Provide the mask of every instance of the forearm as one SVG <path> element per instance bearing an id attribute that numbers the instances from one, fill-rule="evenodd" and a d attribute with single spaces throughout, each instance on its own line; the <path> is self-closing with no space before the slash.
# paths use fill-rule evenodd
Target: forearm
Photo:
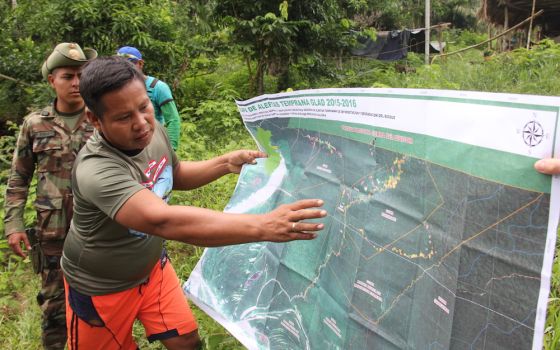
<path id="1" fill-rule="evenodd" d="M 114 219 L 121 225 L 138 231 L 156 235 L 169 240 L 174 240 L 202 246 L 218 246 L 263 241 L 284 242 L 299 239 L 313 239 L 317 235 L 313 232 L 323 229 L 323 224 L 305 222 L 305 220 L 326 217 L 326 211 L 314 209 L 324 203 L 320 200 L 310 199 L 283 205 L 266 214 L 236 214 L 224 213 L 201 208 L 186 206 L 170 206 L 147 189 L 143 189 L 129 198 L 117 212 Z"/>
<path id="2" fill-rule="evenodd" d="M 20 232 L 24 232 L 25 228 L 23 216 L 26 200 L 19 200 L 17 201 L 6 201 L 4 209 L 5 211 L 4 225 L 5 229 L 5 235 L 7 236 L 13 233 Z"/>
<path id="3" fill-rule="evenodd" d="M 170 206 L 166 212 L 165 217 L 160 224 L 154 227 L 154 234 L 169 240 L 175 240 L 199 246 L 212 247 L 253 242 L 264 240 L 263 239 L 261 220 L 260 215 L 238 214 L 229 214 L 196 207 L 174 206 Z"/>
<path id="4" fill-rule="evenodd" d="M 243 166 L 247 164 L 256 164 L 256 159 L 268 156 L 264 152 L 249 150 L 237 150 L 206 161 L 192 162 L 180 162 L 178 166 L 174 169 L 174 189 L 191 189 L 199 187 L 217 179 L 222 176 L 229 173 L 234 173 L 239 174 Z"/>
<path id="5" fill-rule="evenodd" d="M 4 219 L 5 227 L 5 234 L 9 235 L 16 232 L 23 232 L 25 229 L 23 215 L 24 217 L 24 211 L 27 200 L 29 187 L 29 178 L 23 177 L 14 169 L 12 169 L 7 185 L 6 189 L 4 211 L 5 209 L 5 215 Z"/>
<path id="6" fill-rule="evenodd" d="M 228 160 L 227 155 L 223 155 L 208 160 L 200 161 L 181 161 L 174 175 L 174 189 L 183 190 L 187 190 L 197 188 L 205 185 L 231 172 L 228 167 Z"/>

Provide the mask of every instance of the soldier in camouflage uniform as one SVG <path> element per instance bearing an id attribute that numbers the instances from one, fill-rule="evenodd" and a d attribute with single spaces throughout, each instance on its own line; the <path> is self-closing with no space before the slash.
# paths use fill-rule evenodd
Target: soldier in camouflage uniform
<path id="1" fill-rule="evenodd" d="M 55 91 L 57 96 L 52 105 L 26 116 L 20 129 L 6 191 L 5 202 L 5 229 L 10 247 L 18 256 L 25 257 L 26 253 L 22 248 L 22 244 L 31 253 L 35 272 L 40 273 L 42 280 L 42 288 L 36 298 L 43 312 L 42 333 L 42 341 L 45 349 L 64 349 L 66 342 L 66 331 L 64 289 L 62 274 L 59 263 L 64 241 L 72 218 L 72 208 L 71 171 L 77 153 L 93 132 L 93 128 L 87 121 L 84 102 L 79 93 L 79 79 L 81 66 L 98 55 L 94 49 L 81 49 L 79 45 L 74 43 L 60 43 L 53 51 L 44 63 L 42 69 L 43 76 Z M 37 214 L 35 230 L 28 230 L 29 239 L 25 232 L 23 214 L 30 184 L 35 170 L 37 174 L 36 199 L 34 203 Z M 33 248 L 29 241 L 36 244 Z"/>

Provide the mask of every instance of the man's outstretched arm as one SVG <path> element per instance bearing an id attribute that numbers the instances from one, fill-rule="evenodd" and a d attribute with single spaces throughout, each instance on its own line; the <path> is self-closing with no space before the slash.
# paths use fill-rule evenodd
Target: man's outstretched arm
<path id="1" fill-rule="evenodd" d="M 281 206 L 266 214 L 230 214 L 197 207 L 181 206 L 170 206 L 150 191 L 144 188 L 136 193 L 124 203 L 115 216 L 115 221 L 124 226 L 142 232 L 159 236 L 169 240 L 174 240 L 201 246 L 211 247 L 262 241 L 283 242 L 294 240 L 308 240 L 316 237 L 316 231 L 323 229 L 324 224 L 306 222 L 305 220 L 326 217 L 326 210 L 315 209 L 323 204 L 323 200 L 313 199 L 304 200 Z"/>

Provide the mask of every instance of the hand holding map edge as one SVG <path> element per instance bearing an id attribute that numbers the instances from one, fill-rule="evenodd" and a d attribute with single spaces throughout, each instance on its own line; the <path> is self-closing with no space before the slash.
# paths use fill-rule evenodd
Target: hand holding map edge
<path id="1" fill-rule="evenodd" d="M 268 157 L 266 153 L 260 151 L 248 150 L 237 150 L 228 153 L 224 155 L 227 159 L 227 163 L 228 169 L 231 173 L 239 174 L 243 165 L 246 164 L 256 164 L 256 158 L 264 158 Z"/>
<path id="2" fill-rule="evenodd" d="M 545 158 L 547 159 L 542 159 L 538 161 L 534 164 L 535 169 L 540 172 L 544 174 L 553 175 L 560 174 L 560 159 L 552 158 Z"/>

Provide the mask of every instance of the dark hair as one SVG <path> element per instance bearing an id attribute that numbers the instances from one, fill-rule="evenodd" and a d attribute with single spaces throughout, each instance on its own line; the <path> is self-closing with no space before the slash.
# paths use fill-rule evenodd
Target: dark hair
<path id="1" fill-rule="evenodd" d="M 106 94 L 120 89 L 134 80 L 139 80 L 144 86 L 144 75 L 132 63 L 121 57 L 110 56 L 112 57 L 102 57 L 94 59 L 83 66 L 80 79 L 80 93 L 86 105 L 98 118 L 102 117 L 106 107 L 101 103 L 101 98 Z"/>

